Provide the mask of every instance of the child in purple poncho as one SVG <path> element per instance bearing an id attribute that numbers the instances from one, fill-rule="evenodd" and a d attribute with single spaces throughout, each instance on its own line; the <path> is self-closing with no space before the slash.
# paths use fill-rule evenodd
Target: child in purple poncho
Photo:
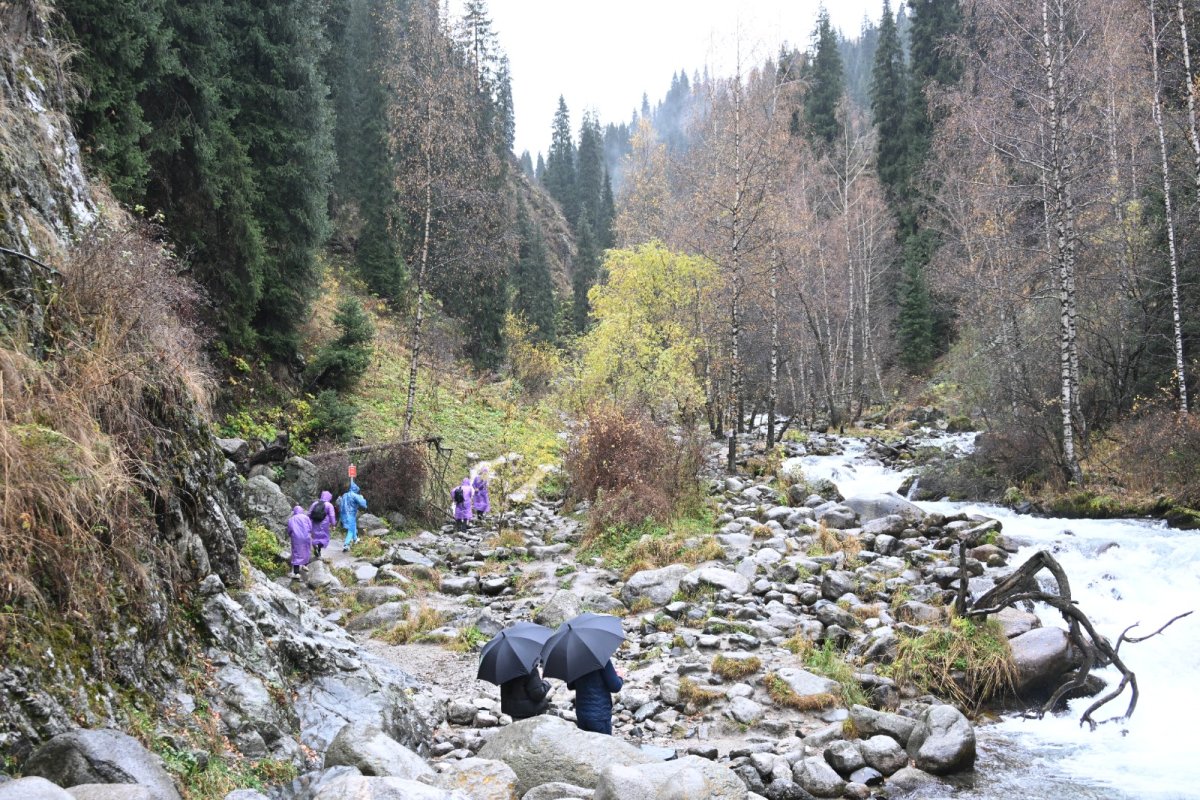
<path id="1" fill-rule="evenodd" d="M 470 477 L 464 478 L 461 484 L 452 491 L 453 513 L 457 530 L 461 532 L 467 531 L 469 523 L 472 518 L 473 489 Z"/>
<path id="2" fill-rule="evenodd" d="M 322 549 L 329 546 L 332 528 L 336 523 L 336 513 L 332 501 L 332 494 L 328 491 L 322 491 L 319 500 L 314 502 L 310 507 L 308 512 L 310 519 L 313 523 L 312 540 L 315 560 L 321 560 Z"/>
<path id="3" fill-rule="evenodd" d="M 490 511 L 490 504 L 488 490 L 488 486 L 489 470 L 487 466 L 482 466 L 472 481 L 472 487 L 474 491 L 473 500 L 473 512 L 481 518 Z"/>
<path id="4" fill-rule="evenodd" d="M 287 526 L 291 544 L 291 555 L 290 559 L 292 580 L 299 580 L 301 567 L 306 567 L 311 559 L 312 533 L 312 524 L 307 514 L 301 506 L 297 505 L 293 509 L 292 515 L 288 521 Z"/>

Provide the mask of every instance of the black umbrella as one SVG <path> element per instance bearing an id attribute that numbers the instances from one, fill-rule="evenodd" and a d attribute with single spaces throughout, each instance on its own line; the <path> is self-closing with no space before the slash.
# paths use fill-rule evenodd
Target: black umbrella
<path id="1" fill-rule="evenodd" d="M 520 622 L 500 632 L 482 648 L 477 678 L 499 685 L 530 673 L 539 657 L 543 645 L 553 633 L 549 628 L 529 622 Z"/>
<path id="2" fill-rule="evenodd" d="M 585 613 L 563 624 L 545 643 L 541 652 L 545 676 L 558 678 L 570 683 L 585 674 L 602 668 L 625 638 L 620 619 L 612 616 Z"/>

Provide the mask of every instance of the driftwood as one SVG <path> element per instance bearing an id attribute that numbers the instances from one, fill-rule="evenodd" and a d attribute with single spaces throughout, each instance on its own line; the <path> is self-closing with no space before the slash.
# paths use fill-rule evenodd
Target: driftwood
<path id="1" fill-rule="evenodd" d="M 1121 634 L 1115 646 L 1097 632 L 1091 621 L 1078 607 L 1072 596 L 1069 581 L 1061 565 L 1047 551 L 1039 551 L 1015 571 L 978 599 L 967 612 L 967 616 L 984 618 L 1003 609 L 1027 601 L 1044 603 L 1058 610 L 1067 624 L 1069 640 L 1083 653 L 1083 663 L 1072 678 L 1057 689 L 1036 714 L 1039 718 L 1055 707 L 1065 695 L 1083 686 L 1091 670 L 1096 666 L 1114 665 L 1121 673 L 1122 678 L 1118 685 L 1094 701 L 1081 715 L 1080 724 L 1086 723 L 1094 730 L 1098 723 L 1093 717 L 1094 712 L 1123 694 L 1127 687 L 1130 691 L 1130 701 L 1123 715 L 1099 721 L 1104 722 L 1127 720 L 1135 710 L 1139 694 L 1136 674 L 1120 659 L 1119 648 L 1123 642 L 1137 643 L 1158 635 L 1176 621 L 1190 615 L 1191 611 L 1179 614 L 1148 635 L 1134 638 L 1127 635 L 1140 623 L 1133 624 Z M 1042 591 L 1036 577 L 1043 570 L 1048 571 L 1057 583 L 1058 593 Z"/>

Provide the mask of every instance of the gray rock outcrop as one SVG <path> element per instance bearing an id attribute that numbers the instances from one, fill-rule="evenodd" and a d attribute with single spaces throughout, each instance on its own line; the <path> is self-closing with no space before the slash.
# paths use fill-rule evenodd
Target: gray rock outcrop
<path id="1" fill-rule="evenodd" d="M 119 731 L 108 729 L 91 730 L 81 729 L 55 736 L 35 751 L 23 766 L 24 775 L 43 777 L 61 786 L 68 787 L 84 784 L 109 783 L 139 784 L 153 790 L 155 800 L 181 800 L 177 788 L 158 757 L 147 750 L 135 739 Z"/>

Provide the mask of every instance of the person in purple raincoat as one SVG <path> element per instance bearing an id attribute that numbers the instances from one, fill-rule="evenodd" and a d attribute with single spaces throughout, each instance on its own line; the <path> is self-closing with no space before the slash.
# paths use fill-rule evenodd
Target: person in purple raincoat
<path id="1" fill-rule="evenodd" d="M 297 505 L 293 509 L 292 515 L 289 519 L 287 525 L 291 543 L 291 579 L 299 580 L 301 567 L 306 567 L 311 558 L 312 538 L 312 523 L 302 506 Z"/>
<path id="2" fill-rule="evenodd" d="M 336 513 L 332 501 L 332 494 L 328 491 L 323 491 L 319 500 L 314 502 L 310 507 L 308 513 L 313 525 L 312 538 L 315 560 L 321 560 L 322 549 L 329 546 L 332 528 L 336 523 Z"/>
<path id="3" fill-rule="evenodd" d="M 452 491 L 453 510 L 456 528 L 460 532 L 466 531 L 473 516 L 472 507 L 474 491 L 471 482 L 470 476 L 464 478 L 461 484 Z"/>
<path id="4" fill-rule="evenodd" d="M 472 487 L 474 491 L 472 507 L 473 505 L 473 513 L 481 518 L 490 511 L 490 504 L 488 492 L 488 486 L 489 470 L 487 466 L 482 466 L 472 481 Z"/>

